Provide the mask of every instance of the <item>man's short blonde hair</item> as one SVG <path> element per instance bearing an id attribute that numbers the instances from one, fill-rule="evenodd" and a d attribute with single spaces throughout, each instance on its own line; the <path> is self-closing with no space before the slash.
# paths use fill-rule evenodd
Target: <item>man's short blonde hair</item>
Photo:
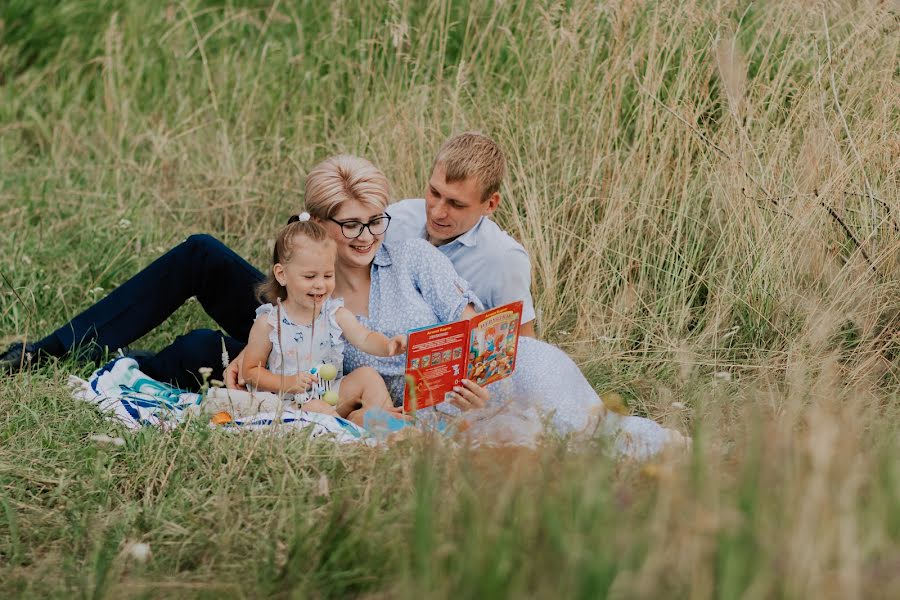
<path id="1" fill-rule="evenodd" d="M 435 159 L 432 170 L 439 165 L 443 166 L 446 176 L 446 181 L 451 183 L 465 180 L 471 177 L 476 178 L 481 187 L 481 202 L 486 201 L 493 193 L 498 192 L 505 175 L 506 169 L 505 158 L 501 149 L 491 138 L 477 132 L 465 132 L 451 137 L 441 147 Z"/>

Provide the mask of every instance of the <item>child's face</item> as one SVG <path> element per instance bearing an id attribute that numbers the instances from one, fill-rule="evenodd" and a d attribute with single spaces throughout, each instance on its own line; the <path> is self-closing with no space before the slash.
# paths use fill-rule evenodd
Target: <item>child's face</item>
<path id="1" fill-rule="evenodd" d="M 307 239 L 295 239 L 290 259 L 283 263 L 277 263 L 273 269 L 276 280 L 287 289 L 288 302 L 305 309 L 313 309 L 314 305 L 321 306 L 332 293 L 335 286 L 335 273 L 334 269 L 335 255 L 334 244 L 314 242 Z"/>

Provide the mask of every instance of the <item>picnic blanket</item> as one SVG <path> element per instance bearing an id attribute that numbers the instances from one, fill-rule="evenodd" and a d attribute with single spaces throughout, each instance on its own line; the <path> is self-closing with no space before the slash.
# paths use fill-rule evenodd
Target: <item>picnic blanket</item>
<path id="1" fill-rule="evenodd" d="M 76 377 L 69 377 L 74 397 L 92 404 L 111 419 L 132 430 L 147 426 L 165 429 L 175 428 L 191 418 L 201 418 L 205 414 L 202 394 L 185 391 L 155 380 L 140 371 L 135 360 L 128 358 L 117 358 L 95 371 L 87 381 Z M 252 431 L 276 429 L 280 432 L 302 430 L 312 437 L 329 436 L 337 443 L 366 442 L 373 439 L 365 430 L 342 418 L 285 407 L 276 411 L 271 410 L 237 418 L 222 427 L 234 431 Z"/>
<path id="2" fill-rule="evenodd" d="M 377 445 L 404 428 L 430 429 L 451 436 L 461 424 L 474 445 L 510 445 L 536 447 L 543 431 L 542 421 L 548 417 L 523 395 L 519 402 L 468 412 L 455 422 L 449 422 L 427 409 L 420 411 L 413 422 L 399 419 L 385 411 L 374 409 L 365 412 L 363 428 L 340 417 L 300 410 L 288 404 L 277 406 L 270 402 L 259 402 L 259 412 L 229 411 L 234 420 L 218 426 L 229 431 L 270 431 L 280 433 L 303 431 L 311 437 L 327 437 L 337 443 L 359 443 Z M 87 381 L 72 376 L 70 380 L 75 398 L 91 403 L 111 419 L 132 430 L 148 426 L 166 429 L 174 428 L 191 419 L 198 419 L 216 428 L 209 420 L 210 413 L 221 410 L 221 400 L 182 390 L 155 380 L 141 372 L 135 360 L 123 357 L 114 360 L 95 371 Z M 580 433 L 589 437 L 598 435 L 612 439 L 611 450 L 614 456 L 647 460 L 671 444 L 690 447 L 691 440 L 648 419 L 594 410 L 584 418 L 589 425 L 582 427 Z"/>

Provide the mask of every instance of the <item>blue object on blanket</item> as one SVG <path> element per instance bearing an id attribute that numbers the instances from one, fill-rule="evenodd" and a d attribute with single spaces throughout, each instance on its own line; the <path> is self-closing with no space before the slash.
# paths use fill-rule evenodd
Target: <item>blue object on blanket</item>
<path id="1" fill-rule="evenodd" d="M 409 427 L 420 429 L 432 429 L 442 434 L 451 434 L 454 429 L 452 422 L 442 421 L 436 421 L 432 423 L 424 423 L 400 418 L 389 412 L 379 408 L 372 408 L 365 412 L 363 418 L 363 427 L 367 433 L 377 439 L 382 440 L 392 434 Z"/>
<path id="2" fill-rule="evenodd" d="M 363 428 L 369 433 L 378 437 L 386 436 L 390 434 L 401 430 L 410 425 L 407 421 L 403 420 L 380 408 L 372 408 L 364 413 L 363 422 Z"/>

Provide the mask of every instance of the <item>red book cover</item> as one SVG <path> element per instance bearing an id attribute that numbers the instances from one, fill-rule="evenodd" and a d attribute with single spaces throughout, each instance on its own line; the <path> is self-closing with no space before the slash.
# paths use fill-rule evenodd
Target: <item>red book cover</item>
<path id="1" fill-rule="evenodd" d="M 467 378 L 483 385 L 502 379 L 510 375 L 514 371 L 523 303 L 519 301 L 486 311 L 470 319 L 410 331 L 408 339 L 406 372 L 407 382 L 404 394 L 404 412 L 413 411 L 413 402 L 418 410 L 446 401 L 450 397 L 453 387 L 460 384 L 460 379 Z"/>

